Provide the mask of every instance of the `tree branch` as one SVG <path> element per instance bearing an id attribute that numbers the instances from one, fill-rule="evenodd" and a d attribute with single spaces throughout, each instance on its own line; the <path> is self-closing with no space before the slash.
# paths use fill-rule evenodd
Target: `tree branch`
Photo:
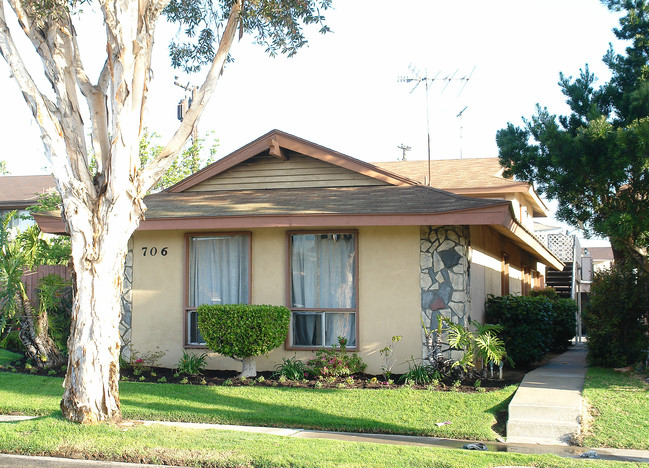
<path id="1" fill-rule="evenodd" d="M 105 64 L 100 75 L 97 86 L 93 86 L 88 77 L 82 63 L 76 34 L 72 34 L 72 42 L 74 49 L 74 66 L 76 73 L 79 88 L 86 99 L 89 109 L 92 128 L 92 136 L 99 172 L 103 171 L 104 162 L 110 151 L 110 145 L 108 131 L 108 120 L 107 97 L 105 93 L 106 84 L 108 83 L 107 65 Z"/>
<path id="2" fill-rule="evenodd" d="M 206 105 L 213 93 L 232 45 L 236 36 L 243 0 L 238 0 L 233 5 L 224 31 L 210 69 L 203 84 L 198 90 L 192 103 L 178 129 L 159 155 L 144 168 L 141 173 L 142 185 L 145 191 L 149 190 L 169 168 L 191 134 Z"/>
<path id="3" fill-rule="evenodd" d="M 58 182 L 59 190 L 65 190 L 73 186 L 74 174 L 67 158 L 62 126 L 55 106 L 42 95 L 26 67 L 16 47 L 5 19 L 4 8 L 4 3 L 0 1 L 0 52 L 8 65 L 40 129 L 48 160 L 52 164 L 54 173 Z"/>
<path id="4" fill-rule="evenodd" d="M 77 96 L 75 71 L 73 63 L 74 49 L 71 41 L 72 35 L 72 28 L 69 14 L 65 13 L 58 17 L 40 17 L 41 22 L 37 24 L 35 19 L 23 7 L 23 3 L 16 0 L 8 0 L 17 16 L 21 27 L 41 58 L 45 74 L 53 87 L 57 97 L 57 103 L 56 108 L 61 135 L 65 144 L 65 151 L 61 154 L 67 154 L 72 171 L 75 177 L 85 185 L 88 195 L 92 198 L 96 197 L 88 165 L 84 126 L 79 107 Z"/>

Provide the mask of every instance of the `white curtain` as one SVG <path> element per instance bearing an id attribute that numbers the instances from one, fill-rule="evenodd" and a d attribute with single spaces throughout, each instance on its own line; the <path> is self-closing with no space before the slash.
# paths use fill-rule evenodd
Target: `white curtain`
<path id="1" fill-rule="evenodd" d="M 249 291 L 249 236 L 234 235 L 236 236 L 202 237 L 194 237 L 190 239 L 189 258 L 189 276 L 188 307 L 193 308 L 203 304 L 231 304 L 248 303 Z M 201 344 L 205 342 L 198 331 L 197 311 L 190 311 L 188 315 L 188 342 L 192 344 Z"/>
<path id="2" fill-rule="evenodd" d="M 296 308 L 320 308 L 335 309 L 354 308 L 356 303 L 354 274 L 355 266 L 355 246 L 353 234 L 306 234 L 306 235 L 292 235 L 292 270 L 291 274 L 292 286 L 292 306 Z"/>
<path id="3" fill-rule="evenodd" d="M 291 275 L 292 307 L 311 309 L 348 309 L 356 307 L 355 286 L 355 243 L 353 234 L 301 234 L 292 236 L 291 261 Z M 355 313 L 327 312 L 293 312 L 293 340 L 295 345 L 318 346 L 326 346 L 337 345 L 339 336 L 345 337 L 349 347 L 356 346 Z"/>
<path id="4" fill-rule="evenodd" d="M 249 280 L 249 236 L 236 236 L 208 237 L 197 237 L 191 238 L 189 265 L 189 307 L 197 307 L 203 304 L 236 304 L 248 302 Z"/>
<path id="5" fill-rule="evenodd" d="M 325 313 L 325 346 L 339 345 L 339 337 L 346 338 L 346 347 L 356 347 L 356 341 L 355 318 L 355 313 Z"/>

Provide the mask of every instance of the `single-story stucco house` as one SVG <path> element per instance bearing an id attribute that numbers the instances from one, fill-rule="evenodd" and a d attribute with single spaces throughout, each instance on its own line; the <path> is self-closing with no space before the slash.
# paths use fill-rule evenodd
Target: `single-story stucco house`
<path id="1" fill-rule="evenodd" d="M 275 129 L 165 191 L 146 196 L 146 218 L 132 237 L 125 275 L 123 339 L 137 353 L 164 351 L 159 365 L 174 367 L 185 350 L 206 351 L 197 327 L 196 306 L 205 303 L 245 303 L 286 305 L 292 312 L 290 332 L 284 345 L 256 361 L 259 370 L 270 370 L 284 358 L 312 356 L 313 351 L 337 343 L 338 335 L 347 338 L 348 348 L 359 353 L 371 373 L 380 373 L 383 359 L 379 351 L 396 335 L 403 336 L 396 351 L 397 363 L 423 356 L 425 339 L 422 325 L 435 326 L 438 313 L 460 323 L 483 319 L 487 294 L 523 293 L 542 283 L 545 265 L 560 269 L 563 264 L 518 220 L 510 200 L 467 197 L 430 187 L 411 179 Z M 218 369 L 240 369 L 234 360 L 211 353 L 207 367 Z M 48 230 L 48 219 L 39 218 L 42 229 Z M 405 363 L 394 372 L 407 370 Z"/>

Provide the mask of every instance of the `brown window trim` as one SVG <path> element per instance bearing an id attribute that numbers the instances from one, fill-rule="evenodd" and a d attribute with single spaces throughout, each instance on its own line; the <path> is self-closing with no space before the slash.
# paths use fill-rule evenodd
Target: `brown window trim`
<path id="1" fill-rule="evenodd" d="M 188 343 L 188 312 L 196 310 L 197 307 L 189 307 L 189 260 L 190 238 L 195 237 L 233 236 L 248 236 L 249 240 L 248 245 L 248 303 L 250 304 L 252 300 L 252 232 L 248 231 L 212 231 L 208 232 L 189 232 L 184 234 L 185 250 L 185 256 L 183 270 L 184 281 L 182 322 L 183 320 L 183 349 L 209 349 L 206 345 Z"/>
<path id="2" fill-rule="evenodd" d="M 510 282 L 509 269 L 510 264 L 509 261 L 509 256 L 505 251 L 501 251 L 501 296 L 509 295 L 510 291 L 509 280 Z"/>
<path id="3" fill-rule="evenodd" d="M 327 230 L 295 230 L 286 232 L 286 289 L 285 293 L 286 301 L 286 307 L 291 310 L 291 319 L 289 331 L 285 343 L 285 349 L 295 351 L 312 351 L 322 349 L 330 349 L 330 347 L 322 346 L 295 346 L 291 345 L 293 322 L 293 311 L 306 312 L 346 312 L 355 314 L 355 333 L 356 347 L 347 347 L 348 350 L 357 351 L 360 349 L 359 333 L 359 305 L 360 301 L 359 292 L 359 266 L 360 262 L 359 247 L 359 239 L 358 230 L 354 229 L 329 229 Z M 354 273 L 355 277 L 355 294 L 356 300 L 355 307 L 350 309 L 302 308 L 296 309 L 292 307 L 291 300 L 291 235 L 302 235 L 303 234 L 354 234 L 354 246 L 356 257 Z"/>

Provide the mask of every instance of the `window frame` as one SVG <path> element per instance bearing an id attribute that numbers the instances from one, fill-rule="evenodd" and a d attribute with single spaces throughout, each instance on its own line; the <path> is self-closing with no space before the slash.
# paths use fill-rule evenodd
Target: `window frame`
<path id="1" fill-rule="evenodd" d="M 522 296 L 528 296 L 533 288 L 532 279 L 532 269 L 527 265 L 523 263 L 522 274 L 523 278 L 522 279 Z"/>
<path id="2" fill-rule="evenodd" d="M 184 234 L 185 250 L 184 267 L 183 276 L 184 274 L 183 308 L 182 314 L 183 330 L 183 349 L 209 349 L 206 344 L 189 343 L 189 313 L 197 310 L 197 307 L 189 307 L 189 270 L 190 248 L 191 239 L 197 237 L 221 237 L 248 236 L 248 242 L 248 305 L 252 300 L 252 232 L 248 231 L 225 232 L 217 231 L 211 232 L 190 232 Z"/>
<path id="3" fill-rule="evenodd" d="M 289 330 L 285 343 L 285 350 L 302 351 L 312 351 L 322 349 L 331 349 L 331 346 L 315 346 L 293 345 L 293 312 L 305 312 L 322 313 L 323 322 L 326 312 L 354 313 L 355 327 L 355 336 L 356 346 L 347 346 L 347 350 L 356 351 L 360 350 L 359 317 L 360 302 L 359 287 L 359 266 L 360 262 L 359 247 L 359 237 L 358 230 L 354 229 L 329 229 L 325 230 L 308 230 L 286 231 L 286 281 L 285 300 L 286 306 L 291 312 L 291 316 Z M 354 268 L 354 281 L 355 307 L 351 308 L 294 308 L 292 304 L 292 264 L 291 260 L 292 236 L 297 235 L 320 235 L 322 234 L 353 234 L 354 238 L 354 251 L 355 255 Z"/>

